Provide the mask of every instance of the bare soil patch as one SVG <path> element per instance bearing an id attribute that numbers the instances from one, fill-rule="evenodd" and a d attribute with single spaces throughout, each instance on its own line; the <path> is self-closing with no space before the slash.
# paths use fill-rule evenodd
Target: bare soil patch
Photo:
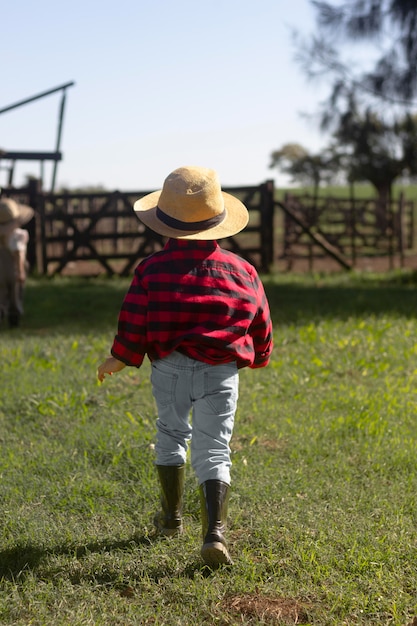
<path id="1" fill-rule="evenodd" d="M 247 595 L 235 595 L 227 598 L 222 604 L 222 609 L 226 611 L 240 614 L 250 618 L 252 617 L 263 620 L 290 626 L 293 625 L 300 625 L 309 623 L 309 619 L 306 608 L 303 604 L 294 599 L 288 598 L 273 598 L 256 594 L 249 594 Z"/>
<path id="2" fill-rule="evenodd" d="M 288 269 L 288 259 L 278 258 L 274 265 L 272 271 L 282 273 L 292 272 L 303 273 L 314 271 L 326 273 L 333 272 L 345 272 L 346 270 L 335 260 L 329 256 L 315 258 L 311 260 L 307 258 L 298 258 L 294 259 L 290 269 Z M 377 273 L 381 273 L 401 268 L 406 269 L 417 270 L 417 253 L 406 255 L 402 260 L 399 256 L 391 257 L 386 256 L 364 257 L 358 257 L 355 261 L 353 269 L 360 271 L 368 271 Z M 62 275 L 69 276 L 98 276 L 106 273 L 105 268 L 96 261 L 85 261 L 81 260 L 69 262 L 62 272 Z M 125 264 L 119 261 L 111 264 L 117 274 Z M 133 275 L 133 268 L 130 274 Z"/>
<path id="3" fill-rule="evenodd" d="M 406 269 L 417 270 L 417 254 L 408 254 L 402 259 L 398 256 L 391 257 L 386 256 L 364 257 L 358 257 L 353 264 L 353 269 L 360 271 L 368 271 L 377 273 L 381 273 L 398 269 Z M 345 272 L 346 270 L 335 260 L 329 256 L 325 257 L 314 258 L 311 262 L 308 258 L 298 258 L 293 260 L 291 270 L 288 269 L 288 261 L 285 259 L 278 260 L 274 269 L 280 272 L 288 272 L 290 271 L 303 273 L 312 271 L 317 272 Z"/>

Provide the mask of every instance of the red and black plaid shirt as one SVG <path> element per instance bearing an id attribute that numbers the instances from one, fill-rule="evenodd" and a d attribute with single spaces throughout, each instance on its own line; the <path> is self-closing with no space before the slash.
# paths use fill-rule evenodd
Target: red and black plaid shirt
<path id="1" fill-rule="evenodd" d="M 239 369 L 248 365 L 251 369 L 268 365 L 272 348 L 272 326 L 269 309 L 263 286 L 253 266 L 233 253 L 223 249 L 214 241 L 169 239 L 163 250 L 148 257 L 137 266 L 131 285 L 125 297 L 119 314 L 118 331 L 111 350 L 112 355 L 127 365 L 140 367 L 146 353 L 151 361 L 162 358 L 176 349 L 194 359 L 212 364 L 218 364 L 235 361 Z"/>

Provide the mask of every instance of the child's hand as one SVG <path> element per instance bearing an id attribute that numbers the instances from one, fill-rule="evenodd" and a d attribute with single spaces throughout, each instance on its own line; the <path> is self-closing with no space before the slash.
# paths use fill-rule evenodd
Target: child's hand
<path id="1" fill-rule="evenodd" d="M 97 373 L 98 380 L 102 383 L 106 374 L 111 375 L 116 372 L 120 371 L 126 367 L 124 363 L 112 356 L 109 356 L 99 367 Z"/>

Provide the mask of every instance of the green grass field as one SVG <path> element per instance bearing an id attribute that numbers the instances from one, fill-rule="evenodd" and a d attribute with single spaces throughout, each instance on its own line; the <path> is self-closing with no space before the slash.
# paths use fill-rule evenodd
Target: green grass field
<path id="1" fill-rule="evenodd" d="M 0 496 L 0 624 L 26 626 L 199 625 L 278 624 L 407 626 L 417 615 L 417 273 L 400 271 L 389 274 L 285 275 L 264 278 L 274 320 L 275 350 L 269 368 L 241 371 L 240 399 L 233 442 L 233 488 L 229 508 L 228 537 L 235 567 L 211 572 L 204 568 L 199 555 L 201 535 L 197 486 L 191 469 L 186 476 L 185 535 L 173 540 L 153 539 L 152 516 L 158 505 L 158 489 L 153 463 L 155 410 L 149 383 L 149 363 L 139 370 L 127 369 L 100 384 L 96 380 L 96 367 L 108 353 L 116 326 L 117 313 L 128 283 L 125 279 L 29 279 L 24 322 L 19 330 L 0 329 Z"/>
<path id="2" fill-rule="evenodd" d="M 394 200 L 398 199 L 400 194 L 404 194 L 405 199 L 417 203 L 417 184 L 413 183 L 405 184 L 393 184 L 392 195 Z M 345 198 L 350 198 L 350 190 L 348 186 L 336 185 L 327 185 L 320 188 L 319 193 L 320 197 Z M 358 183 L 354 185 L 354 198 L 374 198 L 376 194 L 375 189 L 370 183 Z M 286 189 L 276 188 L 277 199 L 283 199 L 285 192 L 294 193 L 302 195 L 311 195 L 315 192 L 313 187 L 294 187 Z"/>

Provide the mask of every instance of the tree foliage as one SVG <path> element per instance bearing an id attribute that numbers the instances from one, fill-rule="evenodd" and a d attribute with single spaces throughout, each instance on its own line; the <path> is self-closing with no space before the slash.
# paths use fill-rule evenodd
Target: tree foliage
<path id="1" fill-rule="evenodd" d="M 374 187 L 381 202 L 387 202 L 391 196 L 392 185 L 398 177 L 406 175 L 412 177 L 417 175 L 417 116 L 407 115 L 397 121 L 390 123 L 383 120 L 370 109 L 363 114 L 352 100 L 351 107 L 339 116 L 337 127 L 332 136 L 332 140 L 328 147 L 318 154 L 312 154 L 304 147 L 296 143 L 288 143 L 272 153 L 270 167 L 290 175 L 293 181 L 305 185 L 313 185 L 316 191 L 322 183 L 330 183 L 342 175 L 349 182 L 369 181 Z"/>
<path id="2" fill-rule="evenodd" d="M 322 182 L 331 182 L 339 170 L 338 157 L 334 154 L 332 150 L 326 150 L 318 154 L 312 154 L 305 148 L 299 144 L 295 143 L 287 143 L 271 154 L 271 159 L 270 168 L 277 168 L 282 172 L 288 174 L 292 177 L 292 182 L 297 182 L 307 185 L 313 185 L 316 190 Z"/>
<path id="3" fill-rule="evenodd" d="M 367 180 L 373 184 L 381 200 L 389 200 L 393 183 L 400 175 L 417 176 L 417 117 L 413 112 L 413 107 L 417 102 L 417 0 L 339 0 L 327 1 L 311 0 L 316 12 L 317 29 L 306 45 L 298 43 L 298 59 L 307 76 L 314 78 L 323 76 L 330 81 L 330 95 L 319 112 L 320 128 L 330 134 L 332 141 L 324 153 L 333 155 L 333 163 L 343 170 L 350 181 Z M 366 44 L 359 57 L 355 57 L 352 43 Z M 294 170 L 304 164 L 299 160 L 290 166 Z"/>
<path id="4" fill-rule="evenodd" d="M 353 0 L 334 3 L 311 0 L 317 12 L 317 23 L 320 31 L 318 36 L 313 37 L 304 57 L 305 66 L 312 72 L 334 72 L 334 95 L 340 90 L 342 86 L 361 90 L 369 95 L 373 95 L 383 100 L 398 103 L 408 107 L 413 105 L 413 99 L 417 99 L 417 0 Z M 372 68 L 354 73 L 353 64 L 348 60 L 342 62 L 340 52 L 344 42 L 351 44 L 355 42 L 370 42 L 376 44 L 380 51 Z"/>
<path id="5" fill-rule="evenodd" d="M 336 151 L 350 181 L 360 181 L 367 180 L 374 186 L 381 200 L 389 200 L 393 183 L 400 176 L 404 175 L 413 176 L 417 174 L 417 117 L 408 114 L 394 122 L 387 122 L 369 109 L 363 113 L 356 107 L 352 105 L 344 114 L 340 115 L 338 126 L 333 135 Z"/>

